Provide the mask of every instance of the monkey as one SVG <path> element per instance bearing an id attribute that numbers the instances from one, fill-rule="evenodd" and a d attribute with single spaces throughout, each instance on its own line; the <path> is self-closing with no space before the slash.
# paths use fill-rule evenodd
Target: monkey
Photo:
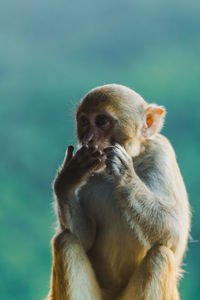
<path id="1" fill-rule="evenodd" d="M 169 140 L 160 132 L 164 123 L 166 112 L 165 108 L 156 104 L 148 103 L 137 93 L 133 90 L 120 84 L 107 84 L 93 89 L 84 96 L 79 105 L 76 114 L 76 122 L 78 149 L 75 153 L 72 145 L 68 146 L 64 160 L 58 171 L 53 184 L 58 222 L 57 232 L 52 240 L 52 250 L 53 260 L 50 291 L 47 300 L 176 300 L 180 299 L 178 288 L 179 279 L 182 274 L 181 264 L 186 250 L 190 227 L 191 212 L 186 190 L 182 176 L 177 163 L 175 153 Z"/>

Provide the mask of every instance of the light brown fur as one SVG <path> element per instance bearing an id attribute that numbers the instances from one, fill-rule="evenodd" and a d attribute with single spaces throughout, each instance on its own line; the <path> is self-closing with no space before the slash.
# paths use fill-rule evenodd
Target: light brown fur
<path id="1" fill-rule="evenodd" d="M 177 164 L 174 151 L 168 140 L 159 133 L 163 123 L 164 108 L 156 105 L 149 105 L 135 92 L 125 87 L 118 85 L 108 85 L 91 90 L 84 98 L 80 104 L 77 113 L 77 127 L 79 143 L 81 144 L 83 135 L 87 136 L 93 132 L 93 136 L 89 142 L 102 148 L 106 155 L 105 164 L 101 154 L 97 153 L 99 168 L 94 169 L 91 177 L 91 171 L 84 171 L 82 177 L 78 174 L 86 169 L 86 165 L 90 158 L 87 148 L 81 148 L 73 158 L 72 154 L 73 150 L 68 149 L 68 153 L 54 183 L 59 224 L 59 229 L 52 242 L 53 256 L 51 287 L 48 297 L 49 300 L 179 300 L 179 295 L 177 287 L 181 271 L 181 265 L 187 242 L 190 226 L 190 210 L 182 177 Z M 83 114 L 89 118 L 91 125 L 99 113 L 108 113 L 111 124 L 104 137 L 95 125 L 83 133 L 79 125 L 80 115 Z M 109 144 L 114 146 L 105 149 Z M 84 154 L 88 159 L 81 158 Z"/>

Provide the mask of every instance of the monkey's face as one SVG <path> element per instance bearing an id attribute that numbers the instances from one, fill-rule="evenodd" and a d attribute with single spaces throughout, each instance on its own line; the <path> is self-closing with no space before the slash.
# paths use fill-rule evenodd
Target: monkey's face
<path id="1" fill-rule="evenodd" d="M 77 120 L 77 132 L 79 143 L 82 145 L 86 145 L 97 148 L 98 150 L 102 151 L 107 147 L 111 145 L 119 144 L 124 147 L 128 154 L 133 157 L 139 155 L 142 149 L 142 144 L 152 136 L 159 131 L 163 124 L 164 108 L 153 104 L 148 105 L 141 96 L 126 87 L 114 84 L 113 84 L 95 88 L 92 90 L 84 97 L 79 105 L 76 116 Z"/>
<path id="2" fill-rule="evenodd" d="M 144 101 L 140 96 L 127 88 L 117 85 L 105 85 L 107 86 L 98 87 L 92 90 L 83 98 L 78 107 L 76 116 L 77 122 L 77 134 L 80 145 L 85 144 L 97 147 L 101 151 L 111 145 L 119 144 L 124 147 L 127 152 L 131 155 L 136 152 L 137 145 L 141 141 L 138 141 L 139 136 L 138 135 L 141 125 L 139 121 L 142 117 L 142 109 L 140 109 Z"/>
<path id="3" fill-rule="evenodd" d="M 112 143 L 112 134 L 116 123 L 116 119 L 107 112 L 103 111 L 94 111 L 96 112 L 86 113 L 80 113 L 77 117 L 77 131 L 78 139 L 81 145 L 86 145 L 90 147 L 94 147 L 99 150 L 102 151 L 107 147 L 111 145 Z"/>

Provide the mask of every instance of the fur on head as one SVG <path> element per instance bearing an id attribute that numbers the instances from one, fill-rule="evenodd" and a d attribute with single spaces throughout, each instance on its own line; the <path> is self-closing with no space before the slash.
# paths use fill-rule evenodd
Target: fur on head
<path id="1" fill-rule="evenodd" d="M 97 111 L 109 113 L 117 121 L 112 134 L 112 144 L 118 143 L 124 146 L 125 149 L 133 156 L 138 155 L 140 151 L 140 146 L 145 139 L 152 138 L 155 134 L 161 130 L 164 120 L 165 110 L 163 106 L 159 106 L 155 104 L 149 104 L 137 93 L 131 89 L 122 85 L 116 84 L 109 84 L 100 86 L 93 89 L 86 94 L 80 103 L 77 110 L 77 118 L 81 111 L 87 114 Z"/>

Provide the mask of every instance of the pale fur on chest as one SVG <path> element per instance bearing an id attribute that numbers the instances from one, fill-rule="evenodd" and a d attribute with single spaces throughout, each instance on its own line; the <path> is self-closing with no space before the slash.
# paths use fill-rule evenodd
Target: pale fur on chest
<path id="1" fill-rule="evenodd" d="M 134 270 L 146 253 L 148 247 L 141 242 L 142 239 L 140 230 L 136 225 L 134 228 L 130 228 L 126 218 L 123 216 L 116 198 L 114 190 L 114 184 L 111 176 L 100 174 L 98 174 L 91 178 L 87 185 L 83 187 L 80 193 L 80 199 L 81 205 L 84 211 L 89 217 L 93 219 L 96 225 L 96 234 L 94 243 L 88 254 L 96 273 L 97 278 L 102 288 L 105 289 L 109 288 L 114 293 L 118 293 L 127 283 Z"/>

